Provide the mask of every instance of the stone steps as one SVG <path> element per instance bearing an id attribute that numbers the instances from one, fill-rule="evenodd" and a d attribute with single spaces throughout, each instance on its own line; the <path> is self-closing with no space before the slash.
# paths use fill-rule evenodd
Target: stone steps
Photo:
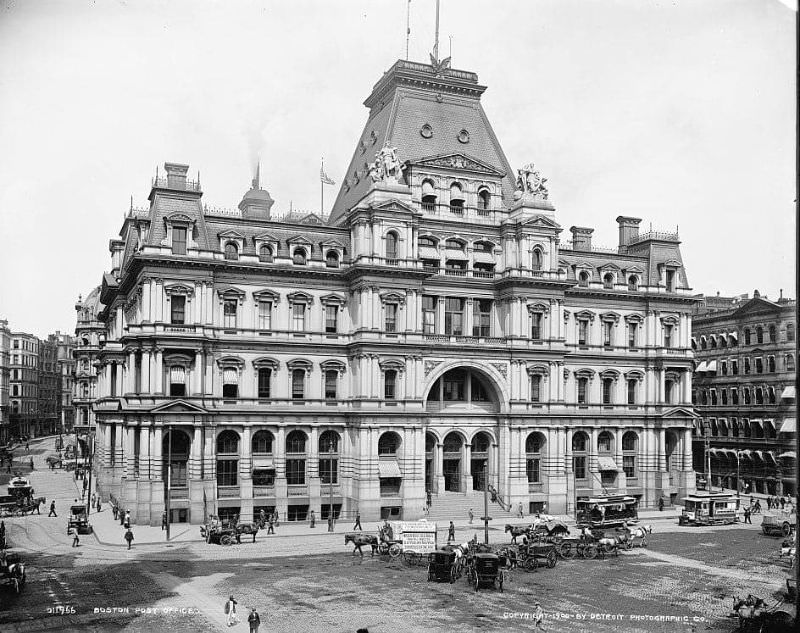
<path id="1" fill-rule="evenodd" d="M 479 491 L 471 491 L 465 494 L 448 492 L 433 496 L 431 506 L 427 518 L 431 521 L 440 522 L 454 520 L 462 521 L 468 518 L 468 511 L 472 508 L 476 523 L 483 514 L 484 506 L 484 494 Z M 506 518 L 512 515 L 501 509 L 499 505 L 489 500 L 489 516 Z"/>

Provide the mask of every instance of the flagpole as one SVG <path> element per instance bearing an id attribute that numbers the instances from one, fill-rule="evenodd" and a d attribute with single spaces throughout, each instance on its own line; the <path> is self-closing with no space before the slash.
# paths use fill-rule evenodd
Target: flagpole
<path id="1" fill-rule="evenodd" d="M 324 174 L 324 157 L 321 161 L 320 180 L 321 193 L 320 216 L 324 215 L 323 214 L 324 204 L 324 183 L 322 177 L 323 172 Z"/>

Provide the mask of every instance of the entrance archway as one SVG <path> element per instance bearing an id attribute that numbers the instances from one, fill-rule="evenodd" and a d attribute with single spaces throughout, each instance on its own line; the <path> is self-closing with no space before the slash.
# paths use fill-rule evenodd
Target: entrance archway
<path id="1" fill-rule="evenodd" d="M 500 395 L 496 386 L 482 370 L 468 366 L 451 368 L 434 381 L 429 390 L 426 397 L 426 412 L 439 412 L 473 410 L 488 412 L 498 412 L 501 408 Z"/>
<path id="2" fill-rule="evenodd" d="M 471 445 L 471 457 L 470 470 L 472 478 L 472 489 L 478 491 L 482 491 L 487 483 L 486 478 L 487 472 L 492 472 L 489 463 L 491 449 L 492 439 L 488 433 L 484 432 L 479 432 L 473 438 Z"/>
<path id="3" fill-rule="evenodd" d="M 425 438 L 425 484 L 426 492 L 432 492 L 436 486 L 434 484 L 436 475 L 435 472 L 435 458 L 437 442 L 437 439 L 434 434 L 427 432 Z"/>
<path id="4" fill-rule="evenodd" d="M 461 492 L 461 468 L 463 455 L 464 439 L 458 432 L 451 432 L 444 438 L 443 445 L 443 472 L 445 487 L 445 491 Z"/>
<path id="5" fill-rule="evenodd" d="M 191 440 L 185 432 L 174 429 L 164 434 L 162 441 L 162 454 L 163 458 L 162 473 L 163 479 L 166 485 L 169 475 L 169 482 L 171 490 L 182 489 L 188 486 L 187 480 L 188 464 Z"/>

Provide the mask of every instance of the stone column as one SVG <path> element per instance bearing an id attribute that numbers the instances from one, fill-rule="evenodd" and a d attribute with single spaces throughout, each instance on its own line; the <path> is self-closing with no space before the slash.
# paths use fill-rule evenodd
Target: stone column
<path id="1" fill-rule="evenodd" d="M 444 297 L 438 297 L 437 304 L 437 308 L 436 329 L 435 334 L 443 334 L 445 331 L 444 324 L 445 326 L 445 301 Z"/>
<path id="2" fill-rule="evenodd" d="M 162 455 L 163 439 L 163 428 L 160 426 L 156 426 L 152 435 L 151 465 L 150 478 L 156 481 L 163 481 L 163 459 Z"/>
<path id="3" fill-rule="evenodd" d="M 163 371 L 163 350 L 159 348 L 155 348 L 154 386 L 153 393 L 161 395 L 165 394 Z"/>
<path id="4" fill-rule="evenodd" d="M 666 457 L 666 429 L 662 428 L 657 430 L 658 452 L 658 465 L 657 467 L 659 471 L 664 472 L 667 470 Z"/>
<path id="5" fill-rule="evenodd" d="M 436 443 L 434 450 L 434 476 L 435 474 L 434 480 L 437 494 L 442 494 L 445 490 L 445 480 L 443 466 L 443 443 Z"/>
<path id="6" fill-rule="evenodd" d="M 150 479 L 151 475 L 150 454 L 150 449 L 151 435 L 149 427 L 143 426 L 139 428 L 140 447 L 139 460 L 139 480 L 145 480 Z"/>

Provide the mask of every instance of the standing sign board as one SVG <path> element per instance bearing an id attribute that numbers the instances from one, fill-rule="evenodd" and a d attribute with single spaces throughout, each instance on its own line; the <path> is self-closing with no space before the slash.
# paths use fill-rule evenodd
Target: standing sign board
<path id="1" fill-rule="evenodd" d="M 417 521 L 415 522 L 402 522 L 400 525 L 401 533 L 400 537 L 403 542 L 403 550 L 423 554 L 434 552 L 437 548 L 436 543 L 436 524 L 425 521 Z"/>

